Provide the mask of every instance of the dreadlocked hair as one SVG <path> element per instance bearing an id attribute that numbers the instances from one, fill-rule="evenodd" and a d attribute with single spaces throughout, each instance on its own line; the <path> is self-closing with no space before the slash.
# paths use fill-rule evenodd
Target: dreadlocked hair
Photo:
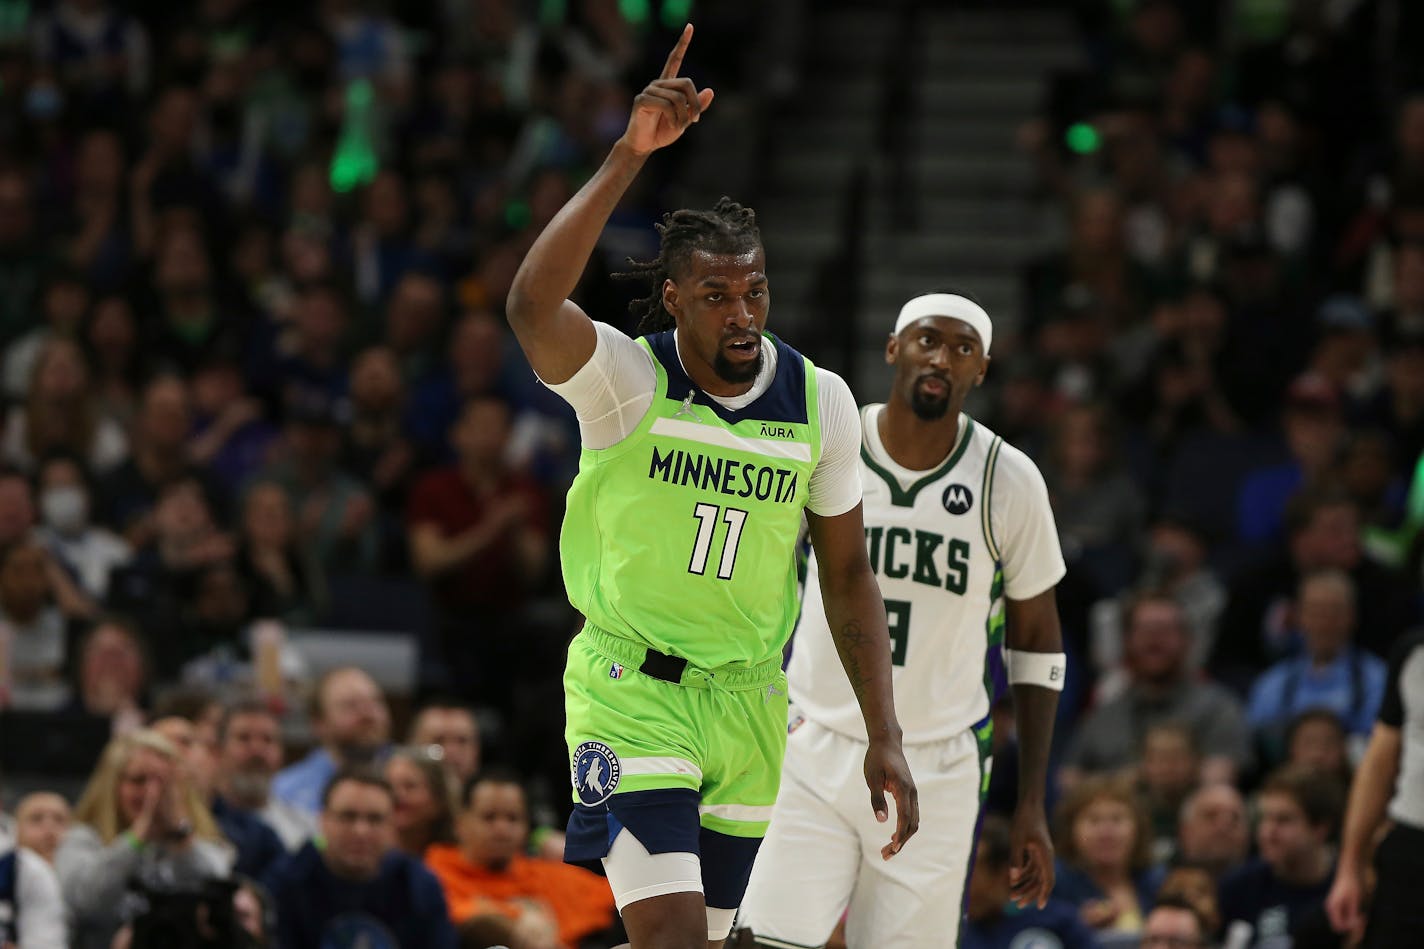
<path id="1" fill-rule="evenodd" d="M 639 318 L 637 334 L 644 335 L 674 328 L 675 320 L 662 303 L 662 288 L 665 281 L 685 272 L 692 254 L 697 251 L 719 254 L 742 254 L 762 246 L 754 211 L 724 196 L 709 210 L 682 209 L 665 214 L 661 223 L 655 225 L 660 237 L 660 251 L 655 259 L 644 261 L 629 258 L 630 271 L 611 274 L 615 279 L 644 281 L 648 286 L 649 294 L 629 303 L 629 313 Z"/>

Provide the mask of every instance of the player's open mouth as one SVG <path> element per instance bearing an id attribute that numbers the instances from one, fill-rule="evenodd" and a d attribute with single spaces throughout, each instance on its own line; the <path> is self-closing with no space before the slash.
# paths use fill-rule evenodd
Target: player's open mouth
<path id="1" fill-rule="evenodd" d="M 733 358 L 754 359 L 759 355 L 760 347 L 760 336 L 741 336 L 734 337 L 727 342 L 726 348 Z"/>
<path id="2" fill-rule="evenodd" d="M 944 380 L 937 377 L 926 377 L 920 381 L 920 385 L 925 392 L 932 396 L 943 396 L 948 394 L 950 390 L 949 384 Z"/>

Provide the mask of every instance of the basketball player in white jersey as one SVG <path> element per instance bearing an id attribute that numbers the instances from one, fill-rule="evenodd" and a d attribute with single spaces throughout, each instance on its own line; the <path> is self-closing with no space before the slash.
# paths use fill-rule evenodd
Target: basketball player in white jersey
<path id="1" fill-rule="evenodd" d="M 895 374 L 889 401 L 862 409 L 862 475 L 868 553 L 886 604 L 893 648 L 894 692 L 906 754 L 919 786 L 922 819 L 918 838 L 891 862 L 880 858 L 883 829 L 864 807 L 861 768 L 867 744 L 863 720 L 827 629 L 814 556 L 788 673 L 792 708 L 783 779 L 767 835 L 756 860 L 740 919 L 761 947 L 822 947 L 845 910 L 848 949 L 943 949 L 957 944 L 982 795 L 989 781 L 990 704 L 1004 668 L 1012 688 L 1020 745 L 1019 800 L 1012 824 L 1011 896 L 1021 905 L 1044 905 L 1054 883 L 1053 853 L 1043 808 L 1052 724 L 1066 672 L 1054 591 L 1065 569 L 1044 481 L 1032 460 L 960 411 L 968 393 L 984 380 L 993 327 L 982 307 L 958 293 L 930 293 L 905 303 L 885 350 Z"/>

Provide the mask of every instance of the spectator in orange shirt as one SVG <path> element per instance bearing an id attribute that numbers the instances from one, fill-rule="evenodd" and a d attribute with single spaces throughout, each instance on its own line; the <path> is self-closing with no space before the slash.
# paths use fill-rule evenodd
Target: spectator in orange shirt
<path id="1" fill-rule="evenodd" d="M 507 929 L 512 944 L 540 949 L 574 949 L 584 940 L 610 927 L 614 921 L 614 899 L 606 881 L 592 872 L 558 862 L 523 856 L 530 829 L 527 800 L 520 778 L 512 771 L 492 767 L 474 776 L 466 786 L 457 828 L 458 845 L 435 845 L 426 851 L 426 864 L 439 878 L 454 922 L 461 927 L 484 927 L 489 922 L 511 922 Z"/>

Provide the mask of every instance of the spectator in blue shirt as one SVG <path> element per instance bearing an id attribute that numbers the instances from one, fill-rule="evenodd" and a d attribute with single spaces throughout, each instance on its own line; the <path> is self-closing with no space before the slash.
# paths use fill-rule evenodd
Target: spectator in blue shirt
<path id="1" fill-rule="evenodd" d="M 321 744 L 304 758 L 279 772 L 273 780 L 272 792 L 277 798 L 311 814 L 319 812 L 323 792 L 331 778 L 343 767 L 370 763 L 383 754 L 389 742 L 390 716 L 385 699 L 376 683 L 367 673 L 357 667 L 339 667 L 324 674 L 317 684 L 310 713 L 312 728 Z"/>
<path id="2" fill-rule="evenodd" d="M 278 865 L 265 879 L 277 907 L 276 945 L 281 949 L 297 949 L 333 945 L 362 945 L 374 949 L 456 949 L 456 936 L 439 882 L 421 863 L 393 848 L 393 795 L 389 784 L 377 774 L 356 768 L 340 770 L 326 786 L 322 801 L 320 842 L 314 840 Z"/>
<path id="3" fill-rule="evenodd" d="M 1368 735 L 1383 696 L 1386 674 L 1385 662 L 1352 644 L 1356 618 L 1356 595 L 1354 581 L 1343 571 L 1328 569 L 1308 574 L 1301 582 L 1296 602 L 1297 623 L 1303 642 L 1303 652 L 1270 666 L 1252 685 L 1247 718 L 1274 760 L 1280 760 L 1284 752 L 1282 737 L 1291 719 L 1307 709 L 1322 708 L 1336 713 L 1351 734 Z"/>

